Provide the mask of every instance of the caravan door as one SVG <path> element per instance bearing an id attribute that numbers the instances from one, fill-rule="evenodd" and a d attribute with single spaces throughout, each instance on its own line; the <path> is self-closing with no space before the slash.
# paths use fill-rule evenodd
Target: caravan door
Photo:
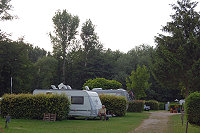
<path id="1" fill-rule="evenodd" d="M 91 96 L 90 99 L 91 103 L 90 101 L 91 105 L 91 117 L 97 117 L 99 112 L 100 108 L 102 108 L 102 104 L 98 95 L 96 96 Z"/>

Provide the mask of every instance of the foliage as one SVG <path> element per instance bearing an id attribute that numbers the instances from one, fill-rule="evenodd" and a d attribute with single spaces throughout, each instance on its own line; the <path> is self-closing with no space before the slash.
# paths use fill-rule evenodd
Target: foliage
<path id="1" fill-rule="evenodd" d="M 63 83 L 65 83 L 65 79 L 66 59 L 66 50 L 69 50 L 69 48 L 72 42 L 75 38 L 75 35 L 77 35 L 77 29 L 79 25 L 79 20 L 78 16 L 74 16 L 69 13 L 65 10 L 61 11 L 57 11 L 55 14 L 55 15 L 52 20 L 53 20 L 54 26 L 54 34 L 56 35 L 52 35 L 50 32 L 50 37 L 51 41 L 53 44 L 53 52 L 55 56 L 62 59 L 63 60 L 62 73 L 62 78 Z"/>
<path id="2" fill-rule="evenodd" d="M 29 58 L 33 64 L 34 63 L 37 62 L 38 59 L 42 59 L 41 58 L 46 56 L 47 55 L 47 51 L 45 51 L 42 47 L 42 49 L 38 47 L 39 46 L 33 47 L 31 44 L 30 47 L 28 50 L 28 54 Z"/>
<path id="3" fill-rule="evenodd" d="M 11 10 L 12 6 L 10 5 L 10 1 L 12 0 L 1 0 L 0 5 L 0 20 L 9 20 L 13 19 L 13 16 L 8 12 Z"/>
<path id="4" fill-rule="evenodd" d="M 10 93 L 11 87 L 10 88 L 11 76 L 13 80 L 13 93 L 22 93 L 31 92 L 31 87 L 33 78 L 34 68 L 33 70 L 33 65 L 29 59 L 28 57 L 28 53 L 29 45 L 28 45 L 23 42 L 19 41 L 20 42 L 15 41 L 11 42 L 12 41 L 0 41 L 0 52 L 1 56 L 0 61 L 0 96 L 1 96 L 5 93 Z"/>
<path id="5" fill-rule="evenodd" d="M 101 95 L 99 96 L 102 103 L 102 104 L 106 106 L 107 112 L 108 114 L 108 112 L 116 115 L 117 116 L 125 116 L 126 112 L 126 108 L 127 102 L 125 98 L 126 97 L 121 96 L 107 95 Z"/>
<path id="6" fill-rule="evenodd" d="M 5 116 L 9 114 L 13 118 L 17 118 L 36 119 L 42 119 L 44 113 L 56 113 L 56 116 L 58 120 L 61 120 L 66 118 L 68 114 L 70 105 L 68 100 L 66 96 L 64 95 L 50 95 L 52 94 L 47 95 L 41 94 L 37 95 L 25 94 L 13 95 L 15 94 L 9 95 L 7 94 L 3 96 L 1 107 L 1 112 L 2 116 Z"/>
<path id="7" fill-rule="evenodd" d="M 136 100 L 132 101 L 129 101 L 128 104 L 129 104 L 127 112 L 142 112 L 144 109 L 144 100 Z"/>
<path id="8" fill-rule="evenodd" d="M 127 79 L 126 81 L 127 83 L 127 87 L 129 90 L 133 90 L 134 95 L 135 93 L 135 98 L 138 99 L 139 99 L 146 96 L 145 91 L 145 89 L 149 88 L 151 84 L 149 83 L 148 82 L 148 81 L 150 77 L 150 75 L 146 67 L 146 66 L 143 65 L 141 68 L 138 64 L 138 66 L 135 72 L 134 69 L 131 74 Z"/>
<path id="9" fill-rule="evenodd" d="M 95 57 L 93 56 L 97 53 L 95 52 L 101 51 L 103 46 L 100 43 L 98 39 L 98 37 L 96 33 L 95 32 L 95 26 L 93 25 L 91 20 L 90 19 L 88 20 L 84 23 L 83 24 L 81 31 L 82 33 L 80 35 L 83 42 L 84 49 L 83 47 L 84 55 L 84 65 L 86 68 L 88 64 L 91 59 Z"/>
<path id="10" fill-rule="evenodd" d="M 147 67 L 148 67 L 151 61 L 151 56 L 154 50 L 152 46 L 142 44 L 142 45 L 137 46 L 133 48 L 126 53 L 123 53 L 119 51 L 116 51 L 114 54 L 116 59 L 114 59 L 116 65 L 114 67 L 114 73 L 112 77 L 113 79 L 118 81 L 123 84 L 124 89 L 126 86 L 126 81 L 125 81 L 128 76 L 129 75 L 130 75 L 132 70 L 136 70 L 138 64 L 139 65 L 141 66 L 144 65 Z"/>
<path id="11" fill-rule="evenodd" d="M 200 93 L 198 92 L 193 92 L 195 93 L 191 93 L 186 100 L 186 107 L 185 105 L 186 109 L 187 119 L 190 124 L 192 124 L 200 126 L 200 114 L 199 116 L 200 108 Z"/>
<path id="12" fill-rule="evenodd" d="M 0 21 L 11 20 L 15 17 L 13 16 L 8 12 L 12 10 L 12 5 L 10 5 L 10 1 L 12 0 L 1 0 L 0 3 Z M 5 34 L 7 33 L 1 31 L 1 28 L 0 31 L 0 39 L 1 41 L 10 40 L 7 38 L 8 34 Z"/>
<path id="13" fill-rule="evenodd" d="M 158 101 L 154 100 L 148 100 L 150 101 L 145 101 L 145 105 L 150 106 L 150 110 L 158 110 L 159 109 L 159 105 Z"/>
<path id="14" fill-rule="evenodd" d="M 113 80 L 108 80 L 104 78 L 97 78 L 95 79 L 90 79 L 84 83 L 83 87 L 84 89 L 86 85 L 87 86 L 92 89 L 95 88 L 110 89 L 118 89 L 122 87 L 122 84 L 117 81 Z"/>
<path id="15" fill-rule="evenodd" d="M 147 97 L 144 98 L 144 100 L 149 100 L 153 99 L 161 102 L 172 102 L 176 99 L 184 99 L 182 95 L 180 94 L 182 94 L 180 89 L 179 88 L 175 88 L 171 89 L 164 86 L 160 85 L 158 81 L 151 75 L 149 82 L 152 83 L 150 87 L 151 88 L 146 89 L 145 94 L 146 92 Z"/>
<path id="16" fill-rule="evenodd" d="M 57 70 L 56 72 L 58 65 L 58 61 L 53 57 L 44 57 L 40 59 L 34 64 L 34 68 L 35 67 L 37 72 L 36 73 L 34 81 L 35 83 L 35 87 L 39 89 L 47 89 L 49 88 L 51 84 L 55 84 L 56 77 L 58 76 L 56 74 Z"/>
<path id="17" fill-rule="evenodd" d="M 195 66 L 200 58 L 200 53 L 199 55 L 200 47 L 200 23 L 199 18 L 200 20 L 200 14 L 194 10 L 197 5 L 197 2 L 190 2 L 190 0 L 178 0 L 177 3 L 172 5 L 172 9 L 176 12 L 172 15 L 171 14 L 172 21 L 167 23 L 167 25 L 163 27 L 162 31 L 169 33 L 164 35 L 159 33 L 155 40 L 157 44 L 155 53 L 152 59 L 152 70 L 155 77 L 165 88 L 179 88 L 183 90 L 186 97 L 189 95 L 189 91 L 193 91 L 194 88 L 198 88 L 193 80 L 195 77 L 195 81 L 199 80 L 199 75 L 197 78 L 195 73 L 190 72 L 199 71 Z"/>
<path id="18" fill-rule="evenodd" d="M 165 110 L 165 103 L 161 102 L 159 102 L 159 110 Z"/>

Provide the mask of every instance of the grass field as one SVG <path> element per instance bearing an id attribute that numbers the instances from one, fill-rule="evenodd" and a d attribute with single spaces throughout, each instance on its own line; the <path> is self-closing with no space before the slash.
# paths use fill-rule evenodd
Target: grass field
<path id="1" fill-rule="evenodd" d="M 183 127 L 182 126 L 181 115 L 173 115 L 175 116 L 170 116 L 170 121 L 168 123 L 168 129 L 167 133 L 185 133 L 186 118 L 185 116 Z M 194 126 L 189 124 L 188 129 L 188 133 L 200 133 L 200 127 Z"/>
<path id="2" fill-rule="evenodd" d="M 71 133 L 128 133 L 128 132 L 133 130 L 138 126 L 139 126 L 143 119 L 144 119 L 148 118 L 149 114 L 145 112 L 143 113 L 127 113 L 125 117 L 114 117 L 107 121 L 93 120 L 67 120 L 52 122 L 48 122 L 40 120 L 32 120 L 16 119 L 12 119 L 10 123 L 8 123 L 8 128 L 4 129 L 5 123 L 5 119 L 0 119 L 0 126 L 3 127 L 4 131 L 4 132 L 9 133 L 66 133 L 64 132 Z"/>

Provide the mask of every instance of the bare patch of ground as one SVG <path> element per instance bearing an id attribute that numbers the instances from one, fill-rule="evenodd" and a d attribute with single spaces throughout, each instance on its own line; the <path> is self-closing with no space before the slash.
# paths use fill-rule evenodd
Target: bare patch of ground
<path id="1" fill-rule="evenodd" d="M 141 125 L 133 131 L 129 133 L 165 133 L 167 130 L 167 123 L 169 119 L 168 117 L 177 113 L 161 112 L 150 112 L 150 116 L 147 120 L 146 118 Z"/>

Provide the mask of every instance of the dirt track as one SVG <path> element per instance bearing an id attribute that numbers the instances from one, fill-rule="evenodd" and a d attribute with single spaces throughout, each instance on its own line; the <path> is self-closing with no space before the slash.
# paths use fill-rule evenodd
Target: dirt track
<path id="1" fill-rule="evenodd" d="M 169 119 L 168 117 L 172 115 L 174 115 L 174 113 L 162 112 L 152 112 L 151 111 L 150 116 L 147 120 L 146 118 L 141 125 L 133 131 L 129 133 L 165 133 L 167 128 L 167 123 Z"/>

